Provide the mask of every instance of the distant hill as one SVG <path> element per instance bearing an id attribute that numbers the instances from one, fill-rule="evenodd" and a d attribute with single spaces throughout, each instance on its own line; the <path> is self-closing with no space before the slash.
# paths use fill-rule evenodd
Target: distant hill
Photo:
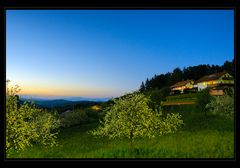
<path id="1" fill-rule="evenodd" d="M 29 102 L 33 101 L 37 107 L 41 108 L 45 108 L 52 109 L 50 108 L 61 109 L 72 109 L 73 107 L 76 108 L 81 108 L 88 107 L 94 105 L 98 105 L 103 103 L 103 101 L 96 101 L 102 99 L 92 99 L 86 100 L 82 98 L 82 100 L 81 99 L 74 99 L 75 101 L 70 101 L 71 99 L 70 100 L 58 99 L 50 100 L 35 98 L 26 98 L 20 97 L 19 101 L 21 105 L 22 104 L 25 102 Z M 93 101 L 88 101 L 90 100 L 95 100 Z M 77 100 L 81 100 L 81 101 L 76 101 Z"/>
<path id="2" fill-rule="evenodd" d="M 54 100 L 40 100 L 32 99 L 37 105 L 49 107 L 54 106 L 62 106 L 68 104 L 72 103 L 70 102 L 72 101 L 62 100 L 64 99 Z M 23 99 L 19 98 L 21 99 L 19 100 L 30 101 L 29 99 Z"/>
<path id="3" fill-rule="evenodd" d="M 73 101 L 90 101 L 101 102 L 105 102 L 109 100 L 111 98 L 91 98 L 77 97 L 66 97 L 68 98 L 64 98 L 64 100 Z"/>
<path id="4" fill-rule="evenodd" d="M 35 101 L 56 101 L 54 100 L 61 101 L 90 101 L 101 102 L 105 102 L 111 99 L 112 98 L 94 98 L 78 97 L 66 97 L 68 96 L 62 97 L 56 97 L 52 98 L 44 97 L 46 98 L 39 97 L 28 95 L 20 95 L 20 98 L 23 100 L 29 100 L 31 99 Z"/>

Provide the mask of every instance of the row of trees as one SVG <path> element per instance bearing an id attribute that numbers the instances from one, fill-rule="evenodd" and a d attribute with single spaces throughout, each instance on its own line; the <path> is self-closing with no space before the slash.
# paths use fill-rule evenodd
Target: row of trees
<path id="1" fill-rule="evenodd" d="M 234 58 L 231 62 L 227 61 L 221 66 L 217 65 L 213 65 L 211 66 L 207 64 L 207 65 L 190 66 L 186 68 L 184 67 L 182 71 L 180 68 L 175 68 L 171 73 L 169 72 L 165 74 L 155 75 L 150 79 L 147 78 L 145 82 L 142 82 L 142 83 L 139 90 L 141 91 L 145 91 L 155 89 L 159 89 L 170 86 L 180 81 L 189 79 L 196 80 L 202 77 L 203 76 L 208 75 L 210 74 L 224 71 L 224 70 L 228 72 L 232 75 L 235 76 L 234 62 Z"/>

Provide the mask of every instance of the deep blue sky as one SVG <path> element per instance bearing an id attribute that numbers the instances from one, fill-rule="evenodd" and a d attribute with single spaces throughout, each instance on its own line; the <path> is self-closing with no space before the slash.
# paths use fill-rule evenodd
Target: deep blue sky
<path id="1" fill-rule="evenodd" d="M 18 84 L 22 89 L 22 94 L 27 94 L 47 96 L 74 96 L 97 97 L 114 97 L 138 89 L 141 83 L 155 74 L 159 74 L 169 72 L 178 66 L 180 68 L 202 64 L 216 64 L 221 65 L 227 60 L 232 60 L 234 56 L 234 10 L 7 10 L 6 21 L 7 58 L 6 71 L 7 79 L 11 80 L 13 84 Z"/>

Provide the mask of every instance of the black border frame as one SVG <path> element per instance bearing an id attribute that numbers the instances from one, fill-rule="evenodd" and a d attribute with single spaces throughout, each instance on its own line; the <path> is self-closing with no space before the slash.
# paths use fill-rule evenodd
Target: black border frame
<path id="1" fill-rule="evenodd" d="M 6 76 L 6 10 L 29 10 L 27 9 L 36 10 L 49 9 L 56 10 L 54 9 L 61 10 L 102 10 L 133 10 L 131 9 L 139 10 L 143 9 L 148 10 L 154 9 L 165 10 L 182 10 L 187 9 L 194 10 L 215 9 L 219 10 L 220 9 L 226 10 L 227 9 L 234 10 L 234 48 L 235 70 L 235 102 L 237 102 L 237 94 L 239 93 L 237 75 L 238 72 L 237 67 L 239 52 L 237 49 L 237 30 L 240 30 L 237 24 L 237 19 L 239 15 L 239 9 L 237 6 L 237 1 L 217 1 L 217 3 L 213 1 L 210 2 L 206 0 L 190 2 L 183 1 L 173 0 L 166 1 L 160 5 L 155 3 L 151 1 L 148 4 L 140 2 L 133 4 L 129 2 L 127 4 L 114 2 L 115 4 L 111 2 L 106 3 L 106 1 L 98 2 L 88 1 L 80 2 L 83 4 L 77 4 L 71 1 L 67 3 L 62 3 L 60 0 L 58 4 L 53 3 L 55 2 L 38 1 L 40 2 L 34 1 L 28 2 L 24 0 L 20 2 L 16 0 L 7 0 L 3 2 L 3 12 L 0 13 L 4 15 L 3 16 L 2 33 L 4 41 L 3 42 L 3 57 L 1 57 L 1 63 L 4 63 L 2 67 L 3 73 L 3 96 L 0 98 L 3 98 L 3 104 L 5 104 Z M 218 162 L 222 165 L 225 165 L 225 163 L 239 163 L 239 145 L 236 143 L 240 141 L 239 135 L 237 132 L 239 129 L 239 124 L 237 124 L 239 119 L 239 115 L 237 112 L 237 103 L 235 103 L 235 133 L 234 137 L 235 141 L 235 158 L 233 159 L 193 159 L 145 159 L 81 159 L 49 159 L 45 158 L 37 159 L 14 159 L 6 158 L 4 147 L 5 147 L 5 108 L 3 109 L 4 113 L 1 114 L 1 118 L 4 118 L 4 124 L 1 125 L 3 130 L 4 130 L 3 143 L 0 147 L 3 147 L 3 161 L 8 162 L 24 162 L 28 161 L 33 162 L 38 161 L 42 162 L 57 161 L 63 162 L 64 161 L 70 162 L 69 161 L 77 162 L 76 161 L 86 162 L 91 161 L 99 161 L 103 162 L 108 161 L 112 162 L 113 161 L 140 161 L 142 164 L 142 161 L 147 162 L 151 161 L 154 162 L 169 163 L 169 161 L 175 164 L 180 162 L 183 163 L 189 162 L 192 163 L 200 161 L 200 165 L 203 163 L 214 163 Z"/>

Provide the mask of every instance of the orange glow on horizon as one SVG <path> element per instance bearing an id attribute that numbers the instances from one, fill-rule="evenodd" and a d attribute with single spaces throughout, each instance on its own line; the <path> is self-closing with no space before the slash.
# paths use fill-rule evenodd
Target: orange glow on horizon
<path id="1" fill-rule="evenodd" d="M 48 87 L 40 86 L 42 87 L 30 86 L 20 86 L 21 89 L 19 93 L 21 95 L 30 95 L 43 97 L 64 96 L 71 96 L 90 97 L 111 97 L 114 95 L 116 95 L 117 94 L 112 92 L 114 91 L 95 88 L 88 88 L 84 87 L 79 88 L 73 87 Z"/>

